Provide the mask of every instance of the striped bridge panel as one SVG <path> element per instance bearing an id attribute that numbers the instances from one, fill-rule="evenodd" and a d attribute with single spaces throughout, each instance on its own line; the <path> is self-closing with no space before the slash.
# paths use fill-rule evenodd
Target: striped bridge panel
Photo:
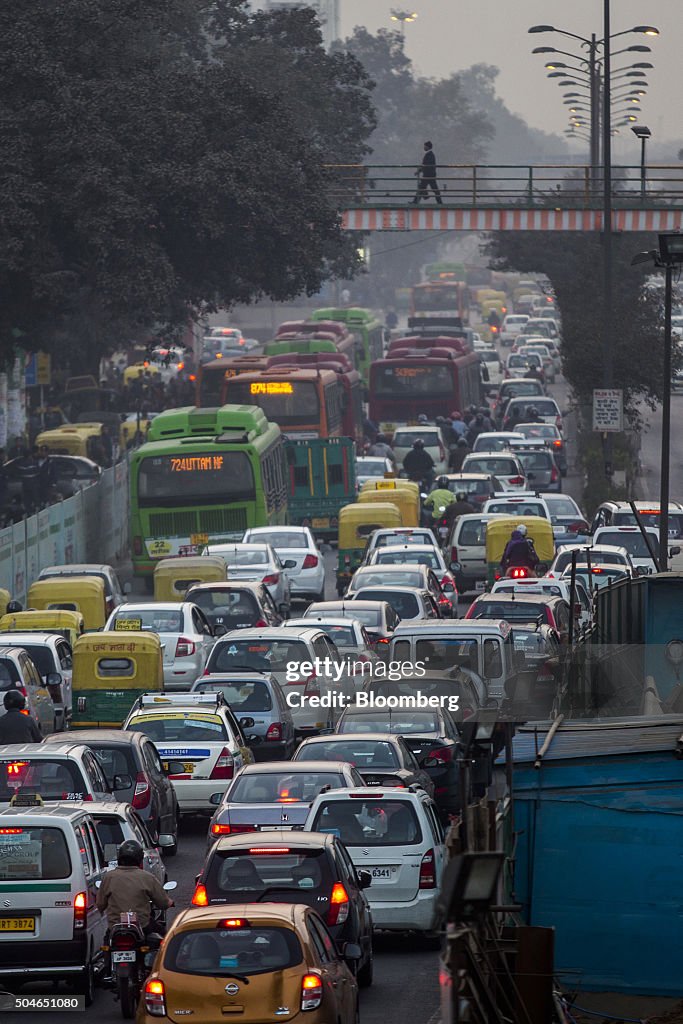
<path id="1" fill-rule="evenodd" d="M 380 207 L 350 208 L 342 211 L 342 227 L 349 231 L 424 231 L 428 230 L 481 231 L 600 231 L 602 227 L 602 210 L 556 209 L 519 209 L 448 208 L 436 206 L 432 208 Z M 671 209 L 620 209 L 612 211 L 613 230 L 619 232 L 663 232 L 683 230 L 683 210 Z"/>

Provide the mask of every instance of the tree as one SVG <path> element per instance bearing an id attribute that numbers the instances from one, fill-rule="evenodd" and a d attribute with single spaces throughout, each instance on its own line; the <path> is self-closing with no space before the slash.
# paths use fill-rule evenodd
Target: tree
<path id="1" fill-rule="evenodd" d="M 10 352 L 14 330 L 24 331 L 27 346 L 97 361 L 102 350 L 161 325 L 180 325 L 207 304 L 228 305 L 266 295 L 278 300 L 317 291 L 325 279 L 339 271 L 352 276 L 358 265 L 354 239 L 343 234 L 326 164 L 332 159 L 359 159 L 374 122 L 367 76 L 351 55 L 326 55 L 310 15 L 299 13 L 249 17 L 239 3 L 218 3 L 208 9 L 197 0 L 87 0 L 63 6 L 40 0 L 22 8 L 0 0 L 0 86 L 3 95 L 0 179 L 0 357 Z M 312 84 L 306 94 L 304 70 L 309 65 Z"/>

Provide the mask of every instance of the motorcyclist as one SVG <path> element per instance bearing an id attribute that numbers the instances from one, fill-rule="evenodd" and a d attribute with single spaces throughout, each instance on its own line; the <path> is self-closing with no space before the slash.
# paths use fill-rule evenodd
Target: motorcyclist
<path id="1" fill-rule="evenodd" d="M 453 410 L 450 415 L 451 425 L 452 432 L 456 435 L 456 440 L 463 436 L 467 432 L 467 427 L 463 420 L 461 412 L 457 410 Z"/>
<path id="2" fill-rule="evenodd" d="M 3 700 L 6 713 L 0 719 L 0 744 L 27 743 L 40 743 L 43 739 L 41 729 L 32 717 L 26 712 L 26 701 L 24 696 L 19 690 L 11 689 L 5 693 Z"/>
<path id="3" fill-rule="evenodd" d="M 96 904 L 99 911 L 106 914 L 109 928 L 119 923 L 122 914 L 133 911 L 137 916 L 137 921 L 146 936 L 159 927 L 152 920 L 152 905 L 160 910 L 165 910 L 174 905 L 154 875 L 143 869 L 144 852 L 141 844 L 134 840 L 125 840 L 119 848 L 117 856 L 118 866 L 114 869 L 105 873 L 103 881 L 97 893 Z"/>
<path id="4" fill-rule="evenodd" d="M 474 420 L 471 424 L 466 437 L 469 444 L 473 446 L 479 434 L 486 432 L 490 429 L 490 422 L 488 428 L 486 425 L 486 421 L 483 414 L 480 411 L 475 416 Z"/>
<path id="5" fill-rule="evenodd" d="M 418 414 L 417 421 L 418 425 L 423 426 L 429 426 L 429 420 L 426 414 Z"/>
<path id="6" fill-rule="evenodd" d="M 526 422 L 533 423 L 538 423 L 542 422 L 542 418 L 540 416 L 538 410 L 535 406 L 531 406 L 527 408 L 526 415 Z"/>
<path id="7" fill-rule="evenodd" d="M 403 460 L 403 468 L 409 479 L 418 482 L 427 482 L 431 480 L 435 466 L 433 459 L 425 449 L 423 438 L 417 438 Z"/>
<path id="8" fill-rule="evenodd" d="M 453 526 L 458 518 L 462 515 L 469 514 L 473 514 L 477 511 L 473 505 L 467 501 L 467 494 L 461 491 L 456 493 L 455 500 L 446 510 L 445 514 L 449 530 L 449 536 Z"/>
<path id="9" fill-rule="evenodd" d="M 501 561 L 501 567 L 505 573 L 510 567 L 525 567 L 534 572 L 539 563 L 539 559 L 534 547 L 532 539 L 527 537 L 527 526 L 520 523 L 512 532 Z"/>
<path id="10" fill-rule="evenodd" d="M 449 463 L 449 469 L 454 472 L 460 472 L 463 462 L 467 455 L 471 453 L 471 448 L 465 437 L 460 437 L 455 446 L 450 450 Z"/>
<path id="11" fill-rule="evenodd" d="M 378 433 L 374 442 L 368 449 L 367 454 L 373 456 L 387 458 L 395 465 L 396 463 L 396 456 L 391 446 L 387 443 L 385 435 Z"/>
<path id="12" fill-rule="evenodd" d="M 449 481 L 447 476 L 443 475 L 436 480 L 435 487 L 424 500 L 424 507 L 432 509 L 432 518 L 436 520 L 441 518 L 449 506 L 455 502 L 455 497 L 452 491 L 449 490 Z"/>

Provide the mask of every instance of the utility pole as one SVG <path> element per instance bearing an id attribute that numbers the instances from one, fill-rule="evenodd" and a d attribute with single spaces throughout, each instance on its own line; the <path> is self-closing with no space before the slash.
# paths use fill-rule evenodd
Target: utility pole
<path id="1" fill-rule="evenodd" d="M 612 221 L 611 131 L 611 75 L 610 0 L 603 0 L 603 52 L 602 123 L 603 151 L 602 156 L 603 178 L 603 352 L 603 379 L 605 389 L 614 388 L 614 368 L 613 331 L 612 316 L 613 312 Z M 612 436 L 608 433 L 604 439 L 604 476 L 610 481 L 613 474 L 612 447 Z"/>

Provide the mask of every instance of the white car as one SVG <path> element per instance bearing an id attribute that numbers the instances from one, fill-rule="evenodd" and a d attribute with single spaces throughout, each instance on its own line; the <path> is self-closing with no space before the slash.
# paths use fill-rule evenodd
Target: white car
<path id="1" fill-rule="evenodd" d="M 488 383 L 484 385 L 488 390 L 493 391 L 499 388 L 504 378 L 504 365 L 501 361 L 498 351 L 492 347 L 487 346 L 477 351 L 481 363 L 484 364 L 488 373 Z"/>
<path id="2" fill-rule="evenodd" d="M 220 693 L 199 693 L 188 694 L 143 694 L 134 705 L 123 726 L 123 730 L 143 732 L 154 743 L 175 789 L 180 813 L 212 811 L 211 794 L 227 788 L 237 771 L 254 760 L 233 714 Z"/>
<path id="3" fill-rule="evenodd" d="M 390 459 L 377 456 L 362 456 L 356 458 L 355 464 L 356 470 L 356 483 L 359 490 L 362 484 L 370 480 L 375 480 L 384 478 L 388 474 L 394 474 L 394 468 Z"/>
<path id="4" fill-rule="evenodd" d="M 554 424 L 562 431 L 562 414 L 556 401 L 546 396 L 530 398 L 520 397 L 511 398 L 505 409 L 504 425 L 506 429 L 514 429 L 514 419 L 513 410 L 520 409 L 520 415 L 516 418 L 521 422 L 529 422 L 532 409 L 536 409 L 539 421 Z"/>
<path id="5" fill-rule="evenodd" d="M 555 361 L 549 347 L 540 341 L 529 342 L 518 350 L 521 355 L 529 355 L 538 354 L 541 358 L 545 381 L 548 383 L 554 383 L 556 378 Z"/>
<path id="6" fill-rule="evenodd" d="M 525 578 L 515 579 L 505 578 L 495 581 L 491 589 L 491 593 L 512 593 L 522 595 L 544 595 L 561 597 L 570 606 L 571 587 L 570 580 L 564 577 L 552 578 L 541 577 L 537 578 Z M 580 628 L 588 628 L 591 622 L 592 617 L 590 597 L 582 579 L 577 574 L 576 581 L 576 598 L 575 603 L 581 607 L 576 616 L 578 620 Z"/>
<path id="7" fill-rule="evenodd" d="M 434 472 L 438 474 L 448 472 L 448 454 L 438 427 L 429 424 L 424 426 L 416 426 L 398 427 L 395 432 L 392 445 L 398 465 L 402 465 L 404 459 L 416 440 L 420 437 L 424 442 L 424 449 L 431 457 L 434 463 Z"/>
<path id="8" fill-rule="evenodd" d="M 505 317 L 501 326 L 500 336 L 502 345 L 510 345 L 514 338 L 524 331 L 526 324 L 530 317 L 525 314 L 507 314 Z"/>
<path id="9" fill-rule="evenodd" d="M 125 603 L 116 609 L 107 622 L 105 630 L 115 632 L 129 630 L 157 633 L 163 646 L 163 667 L 164 687 L 168 690 L 188 690 L 196 678 L 202 674 L 215 640 L 212 628 L 203 612 L 191 602 L 177 602 L 155 603 Z"/>
<path id="10" fill-rule="evenodd" d="M 659 568 L 649 551 L 648 545 L 637 526 L 604 526 L 594 531 L 593 538 L 594 544 L 618 545 L 626 548 L 637 571 L 647 574 L 658 573 Z M 653 528 L 645 528 L 645 532 L 650 540 L 655 556 L 659 558 L 659 531 Z M 680 546 L 669 547 L 668 558 L 680 552 Z"/>
<path id="11" fill-rule="evenodd" d="M 523 434 L 511 431 L 493 431 L 480 433 L 475 440 L 471 453 L 490 452 L 498 452 L 509 448 L 515 442 L 524 442 L 525 438 Z"/>
<path id="12" fill-rule="evenodd" d="M 211 555 L 220 555 L 226 562 L 229 581 L 242 581 L 262 583 L 266 586 L 279 612 L 286 616 L 289 612 L 291 600 L 291 584 L 286 570 L 295 568 L 296 562 L 294 558 L 288 558 L 283 562 L 269 543 L 229 543 L 208 545 L 205 553 Z"/>
<path id="13" fill-rule="evenodd" d="M 439 922 L 437 905 L 446 861 L 444 834 L 434 803 L 424 790 L 394 792 L 368 788 L 332 791 L 317 796 L 311 806 L 303 831 L 331 832 L 342 840 L 357 870 L 368 870 L 373 883 L 367 891 L 374 927 L 389 930 L 432 932 Z"/>
<path id="14" fill-rule="evenodd" d="M 549 520 L 551 519 L 550 512 L 544 498 L 534 493 L 529 492 L 522 494 L 509 492 L 495 495 L 484 503 L 482 513 L 497 513 L 512 516 L 541 516 Z"/>
<path id="15" fill-rule="evenodd" d="M 562 545 L 557 548 L 556 556 L 546 574 L 547 578 L 560 578 L 567 568 L 571 566 L 573 552 L 576 552 L 577 564 L 585 565 L 590 557 L 591 564 L 602 565 L 615 565 L 625 569 L 633 576 L 637 575 L 635 567 L 628 552 L 625 547 L 605 544 L 601 545 Z"/>
<path id="16" fill-rule="evenodd" d="M 243 543 L 264 542 L 269 543 L 283 562 L 290 560 L 296 562 L 293 567 L 286 569 L 286 574 L 289 579 L 291 597 L 317 601 L 325 600 L 325 569 L 322 556 L 309 527 L 292 526 L 251 528 L 246 531 L 243 538 Z"/>
<path id="17" fill-rule="evenodd" d="M 505 379 L 528 378 L 530 367 L 534 366 L 539 372 L 543 372 L 543 362 L 540 353 L 520 352 L 509 353 L 506 361 L 505 370 Z"/>
<path id="18" fill-rule="evenodd" d="M 372 566 L 383 565 L 414 564 L 422 564 L 433 570 L 443 590 L 453 602 L 457 602 L 457 589 L 453 575 L 447 565 L 441 550 L 432 545 L 401 544 L 375 548 L 364 565 Z"/>
<path id="19" fill-rule="evenodd" d="M 470 453 L 462 462 L 461 473 L 484 473 L 496 477 L 505 492 L 514 492 L 525 491 L 527 487 L 527 480 L 521 463 L 515 454 L 509 451 L 488 453 Z"/>
<path id="20" fill-rule="evenodd" d="M 368 539 L 362 564 L 368 564 L 372 552 L 378 547 L 408 544 L 415 544 L 420 546 L 429 545 L 437 547 L 437 541 L 432 531 L 428 528 L 416 527 L 390 527 L 375 530 Z"/>

